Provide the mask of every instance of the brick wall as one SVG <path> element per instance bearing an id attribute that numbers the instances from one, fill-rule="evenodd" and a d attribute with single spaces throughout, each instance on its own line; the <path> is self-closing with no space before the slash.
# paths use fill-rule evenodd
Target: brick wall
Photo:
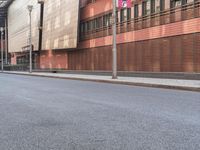
<path id="1" fill-rule="evenodd" d="M 200 72 L 200 46 L 199 42 L 200 38 L 200 33 L 193 33 L 189 34 L 181 35 L 159 38 L 155 39 L 150 39 L 142 41 L 131 42 L 122 44 L 118 44 L 117 49 L 118 47 L 118 70 L 123 71 L 139 71 L 162 72 Z M 104 46 L 100 47 L 87 48 L 78 51 L 68 52 L 68 60 L 69 70 L 111 70 L 112 62 L 112 46 Z"/>
<path id="2" fill-rule="evenodd" d="M 51 69 L 55 68 L 60 69 L 68 69 L 68 60 L 67 53 L 64 49 L 63 51 L 57 50 L 50 50 L 48 51 L 42 51 L 40 55 L 40 61 L 39 59 L 40 63 L 39 68 L 44 69 Z"/>

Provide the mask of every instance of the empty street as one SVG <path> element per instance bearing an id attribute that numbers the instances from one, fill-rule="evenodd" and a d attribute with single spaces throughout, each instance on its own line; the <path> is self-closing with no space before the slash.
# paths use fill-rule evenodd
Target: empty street
<path id="1" fill-rule="evenodd" d="M 194 92 L 152 88 L 139 87 L 82 81 L 25 76 L 0 74 L 0 150 L 200 150 L 200 93 Z"/>

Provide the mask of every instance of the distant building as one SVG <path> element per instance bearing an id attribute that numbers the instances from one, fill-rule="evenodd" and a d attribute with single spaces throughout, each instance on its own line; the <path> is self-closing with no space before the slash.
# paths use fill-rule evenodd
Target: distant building
<path id="1" fill-rule="evenodd" d="M 44 2 L 44 5 L 42 38 L 39 36 L 38 23 L 41 17 L 41 8 L 39 4 L 35 4 L 32 0 L 15 0 L 9 8 L 8 15 L 9 51 L 12 55 L 12 64 L 26 63 L 28 53 L 26 51 L 28 32 L 28 12 L 25 11 L 24 1 L 32 2 L 36 9 L 33 11 L 33 35 L 34 57 L 34 67 L 42 69 L 54 69 L 52 68 L 71 70 L 104 70 L 108 71 L 112 69 L 112 0 L 81 0 L 79 4 L 76 0 L 49 0 Z M 200 0 L 133 0 L 131 8 L 125 9 L 121 9 L 117 11 L 117 27 L 118 71 L 134 71 L 157 72 L 200 72 Z M 14 7 L 19 3 L 23 5 L 20 7 Z"/>

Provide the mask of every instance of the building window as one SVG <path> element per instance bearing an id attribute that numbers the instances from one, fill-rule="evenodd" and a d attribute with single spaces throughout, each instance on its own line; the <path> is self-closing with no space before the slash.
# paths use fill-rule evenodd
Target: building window
<path id="1" fill-rule="evenodd" d="M 151 13 L 155 13 L 155 0 L 151 0 Z"/>
<path id="2" fill-rule="evenodd" d="M 147 2 L 145 1 L 143 2 L 142 3 L 142 16 L 144 16 L 148 13 L 146 13 L 147 7 Z"/>
<path id="3" fill-rule="evenodd" d="M 91 25 L 90 21 L 87 21 L 87 32 L 91 30 Z"/>
<path id="4" fill-rule="evenodd" d="M 182 0 L 182 5 L 183 5 L 187 4 L 187 0 Z"/>
<path id="5" fill-rule="evenodd" d="M 87 32 L 87 23 L 85 21 L 84 26 L 84 32 Z"/>
<path id="6" fill-rule="evenodd" d="M 91 31 L 93 28 L 93 20 L 90 20 L 89 22 L 90 26 L 89 24 L 89 30 Z"/>
<path id="7" fill-rule="evenodd" d="M 147 0 L 146 4 L 147 6 L 146 7 L 146 11 L 147 15 L 150 15 L 151 9 L 151 0 Z"/>
<path id="8" fill-rule="evenodd" d="M 171 2 L 170 6 L 171 4 L 171 8 L 173 8 L 181 6 L 182 3 L 181 0 L 171 0 L 170 4 Z"/>
<path id="9" fill-rule="evenodd" d="M 116 11 L 116 20 L 117 24 L 119 21 L 119 16 L 118 16 L 120 12 Z"/>
<path id="10" fill-rule="evenodd" d="M 160 0 L 160 11 L 164 11 L 165 9 L 165 0 Z"/>
<path id="11" fill-rule="evenodd" d="M 155 0 L 155 10 L 156 14 L 158 12 L 160 12 L 160 0 Z"/>
<path id="12" fill-rule="evenodd" d="M 131 20 L 131 8 L 128 8 L 127 11 L 127 20 Z"/>
<path id="13" fill-rule="evenodd" d="M 175 7 L 181 6 L 181 0 L 176 0 L 175 3 Z"/>
<path id="14" fill-rule="evenodd" d="M 112 13 L 108 14 L 103 16 L 103 26 L 107 26 L 107 27 L 111 25 L 111 23 Z"/>
<path id="15" fill-rule="evenodd" d="M 101 17 L 95 19 L 96 23 L 96 27 L 97 29 L 101 27 Z"/>
<path id="16" fill-rule="evenodd" d="M 92 23 L 92 30 L 95 30 L 96 28 L 96 19 L 95 19 L 91 21 Z"/>
<path id="17" fill-rule="evenodd" d="M 126 9 L 121 9 L 120 14 L 120 22 L 122 22 L 126 21 L 126 17 L 127 19 L 126 14 Z"/>
<path id="18" fill-rule="evenodd" d="M 145 16 L 150 14 L 150 0 L 147 0 L 143 2 L 142 5 L 142 16 Z"/>
<path id="19" fill-rule="evenodd" d="M 134 7 L 134 18 L 138 18 L 139 14 L 138 16 L 139 13 L 138 4 L 135 4 Z"/>
<path id="20" fill-rule="evenodd" d="M 86 23 L 81 23 L 81 33 L 86 32 L 84 31 L 85 27 L 84 28 L 85 24 Z"/>

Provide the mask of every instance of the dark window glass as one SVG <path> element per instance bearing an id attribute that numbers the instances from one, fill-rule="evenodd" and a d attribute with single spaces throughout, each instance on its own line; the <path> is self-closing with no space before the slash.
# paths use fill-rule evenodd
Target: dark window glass
<path id="1" fill-rule="evenodd" d="M 100 18 L 96 18 L 95 20 L 96 24 L 96 28 L 100 28 Z"/>
<path id="2" fill-rule="evenodd" d="M 165 0 L 160 0 L 160 11 L 163 11 L 165 8 Z"/>
<path id="3" fill-rule="evenodd" d="M 86 32 L 90 31 L 89 30 L 89 22 L 87 20 L 86 25 Z"/>
<path id="4" fill-rule="evenodd" d="M 151 0 L 151 13 L 155 13 L 155 0 Z"/>
<path id="5" fill-rule="evenodd" d="M 103 26 L 110 26 L 111 25 L 111 21 L 112 13 L 108 14 L 103 16 Z"/>
<path id="6" fill-rule="evenodd" d="M 134 18 L 137 18 L 138 16 L 138 12 L 139 14 L 138 9 L 138 4 L 135 4 L 134 7 Z"/>
<path id="7" fill-rule="evenodd" d="M 81 23 L 81 31 L 83 34 L 84 30 L 85 26 L 84 28 L 85 23 Z"/>
<path id="8" fill-rule="evenodd" d="M 112 13 L 108 14 L 108 25 L 110 26 L 111 25 Z"/>
<path id="9" fill-rule="evenodd" d="M 182 0 L 182 5 L 183 5 L 187 4 L 187 0 Z"/>
<path id="10" fill-rule="evenodd" d="M 90 20 L 89 22 L 90 26 L 89 24 L 89 30 L 91 31 L 93 28 L 93 20 Z"/>
<path id="11" fill-rule="evenodd" d="M 145 0 L 142 4 L 142 16 L 145 16 L 147 13 L 147 2 Z"/>
<path id="12" fill-rule="evenodd" d="M 94 30 L 96 28 L 96 24 L 95 19 L 93 20 L 91 20 L 91 30 Z"/>
<path id="13" fill-rule="evenodd" d="M 171 0 L 170 3 L 170 7 L 173 8 L 181 6 L 183 3 L 183 1 L 181 0 Z M 187 2 L 186 1 L 186 3 L 187 3 Z"/>
<path id="14" fill-rule="evenodd" d="M 120 12 L 116 11 L 116 22 L 119 22 L 119 18 L 118 13 Z"/>
<path id="15" fill-rule="evenodd" d="M 100 18 L 97 18 L 97 25 L 98 23 L 97 28 L 101 28 L 102 26 L 102 17 L 98 17 Z"/>
<path id="16" fill-rule="evenodd" d="M 125 14 L 125 10 L 127 9 L 121 9 L 120 14 L 120 22 L 122 22 L 126 20 L 125 18 L 126 18 Z"/>
<path id="17" fill-rule="evenodd" d="M 131 20 L 131 8 L 128 8 L 127 11 L 127 20 Z"/>
<path id="18" fill-rule="evenodd" d="M 107 15 L 103 16 L 103 26 L 106 26 L 107 24 L 106 20 L 106 16 Z"/>

